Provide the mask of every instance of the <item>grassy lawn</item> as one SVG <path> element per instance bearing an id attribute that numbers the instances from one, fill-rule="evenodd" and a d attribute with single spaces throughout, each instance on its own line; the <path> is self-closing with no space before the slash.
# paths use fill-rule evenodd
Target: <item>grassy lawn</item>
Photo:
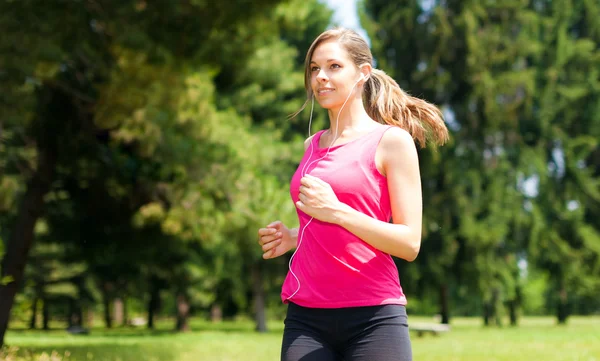
<path id="1" fill-rule="evenodd" d="M 281 321 L 270 322 L 270 332 L 263 334 L 254 333 L 250 322 L 243 321 L 212 324 L 195 320 L 192 324 L 193 332 L 182 334 L 175 334 L 169 331 L 172 323 L 159 324 L 159 330 L 152 332 L 141 329 L 120 328 L 113 330 L 93 329 L 89 335 L 72 336 L 62 330 L 46 331 L 9 330 L 6 340 L 7 345 L 19 348 L 18 357 L 3 355 L 6 361 L 20 360 L 51 361 L 92 361 L 250 361 L 279 360 L 279 351 L 282 327 Z M 567 326 L 556 326 L 554 318 L 523 318 L 518 328 L 483 328 L 480 319 L 454 319 L 451 331 L 438 337 L 429 335 L 422 337 L 412 334 L 414 361 L 481 361 L 600 361 L 600 317 L 571 317 Z M 410 322 L 432 322 L 429 318 L 411 317 Z"/>

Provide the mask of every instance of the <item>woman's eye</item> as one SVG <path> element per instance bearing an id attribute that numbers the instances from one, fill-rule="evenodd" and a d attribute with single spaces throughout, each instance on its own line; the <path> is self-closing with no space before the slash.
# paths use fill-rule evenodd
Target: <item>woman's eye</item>
<path id="1" fill-rule="evenodd" d="M 342 67 L 338 64 L 332 64 L 331 67 L 334 68 L 339 68 Z"/>
<path id="2" fill-rule="evenodd" d="M 309 70 L 311 70 L 311 72 L 315 72 L 318 71 L 318 67 L 313 67 Z"/>

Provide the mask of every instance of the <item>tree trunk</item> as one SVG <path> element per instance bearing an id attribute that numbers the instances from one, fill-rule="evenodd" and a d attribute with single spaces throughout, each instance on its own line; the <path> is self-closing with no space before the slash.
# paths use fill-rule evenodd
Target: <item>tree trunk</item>
<path id="1" fill-rule="evenodd" d="M 221 322 L 223 317 L 222 314 L 223 314 L 222 309 L 220 305 L 215 303 L 211 307 L 210 316 L 211 322 L 215 323 L 217 322 Z"/>
<path id="2" fill-rule="evenodd" d="M 500 301 L 500 289 L 496 287 L 493 290 L 493 298 L 492 302 L 493 308 L 493 316 L 495 320 L 496 326 L 501 327 L 503 326 L 502 321 L 502 308 L 501 310 L 502 305 Z"/>
<path id="3" fill-rule="evenodd" d="M 0 348 L 4 343 L 4 338 L 8 325 L 11 311 L 16 293 L 22 281 L 28 255 L 33 242 L 35 224 L 43 212 L 44 202 L 44 197 L 49 190 L 54 174 L 56 160 L 55 149 L 46 149 L 38 143 L 38 166 L 27 185 L 17 216 L 14 226 L 11 230 L 1 268 L 0 281 L 8 280 L 6 284 L 0 282 Z"/>
<path id="4" fill-rule="evenodd" d="M 121 298 L 115 298 L 113 302 L 114 312 L 114 320 L 115 324 L 119 325 L 123 325 L 124 317 L 123 302 Z"/>
<path id="5" fill-rule="evenodd" d="M 32 313 L 31 315 L 29 329 L 36 329 L 37 319 L 37 310 L 39 301 L 39 297 L 35 297 L 33 302 L 32 305 Z"/>
<path id="6" fill-rule="evenodd" d="M 153 306 L 153 304 L 152 295 L 151 298 L 149 302 L 148 303 L 148 308 L 147 312 L 148 314 L 147 318 L 148 318 L 147 328 L 150 329 L 154 329 L 154 314 L 155 310 Z"/>
<path id="7" fill-rule="evenodd" d="M 79 301 L 76 299 L 70 299 L 69 301 L 68 316 L 68 328 L 76 326 L 81 327 L 82 325 L 82 316 L 81 307 Z"/>
<path id="8" fill-rule="evenodd" d="M 122 299 L 123 303 L 123 321 L 122 325 L 125 326 L 129 324 L 129 317 L 127 304 L 127 300 L 124 296 Z"/>
<path id="9" fill-rule="evenodd" d="M 110 300 L 110 299 L 107 288 L 109 286 L 105 284 L 103 288 L 103 302 L 104 316 L 105 326 L 108 328 L 112 328 L 112 320 Z"/>
<path id="10" fill-rule="evenodd" d="M 255 313 L 256 331 L 261 332 L 267 332 L 265 305 L 266 304 L 263 283 L 261 265 L 260 263 L 256 263 L 252 265 L 251 274 L 253 289 L 254 303 Z"/>
<path id="11" fill-rule="evenodd" d="M 492 313 L 491 311 L 492 307 L 490 301 L 485 301 L 483 307 L 484 307 L 483 312 L 483 316 L 484 326 L 489 326 L 490 322 L 491 314 Z"/>
<path id="12" fill-rule="evenodd" d="M 440 287 L 440 304 L 441 308 L 440 312 L 441 314 L 441 323 L 444 324 L 449 324 L 449 318 L 450 320 L 449 311 L 449 305 L 448 288 L 447 284 L 445 284 Z"/>
<path id="13" fill-rule="evenodd" d="M 517 326 L 518 322 L 517 311 L 517 301 L 515 300 L 511 300 L 508 305 L 509 307 L 510 326 Z"/>
<path id="14" fill-rule="evenodd" d="M 69 304 L 67 313 L 68 327 L 69 328 L 73 327 L 74 325 L 74 321 L 75 307 L 74 303 L 75 303 L 73 299 L 69 299 Z"/>
<path id="15" fill-rule="evenodd" d="M 79 300 L 78 299 L 74 299 L 70 302 L 72 302 L 72 308 L 70 314 L 70 323 L 72 326 L 76 326 L 80 327 L 83 326 L 83 320 L 81 304 Z"/>
<path id="16" fill-rule="evenodd" d="M 152 279 L 150 281 L 150 299 L 148 303 L 148 320 L 147 329 L 154 329 L 154 324 L 155 312 L 158 308 L 160 301 L 160 289 L 156 286 L 156 282 Z"/>
<path id="17" fill-rule="evenodd" d="M 49 330 L 49 301 L 45 296 L 43 299 L 42 297 L 43 307 L 42 305 L 43 323 L 43 330 Z"/>
<path id="18" fill-rule="evenodd" d="M 178 294 L 176 298 L 177 308 L 177 314 L 176 331 L 183 332 L 190 331 L 189 322 L 189 310 L 190 308 L 188 300 L 186 296 L 182 294 Z"/>
<path id="19" fill-rule="evenodd" d="M 564 285 L 561 285 L 561 288 L 559 292 L 559 301 L 557 307 L 557 318 L 558 324 L 564 325 L 567 321 L 568 315 L 568 299 L 566 290 Z"/>
<path id="20" fill-rule="evenodd" d="M 94 325 L 94 311 L 93 307 L 88 305 L 86 311 L 86 326 L 91 329 Z"/>
<path id="21" fill-rule="evenodd" d="M 77 277 L 74 281 L 76 285 L 78 292 L 77 291 L 78 296 L 74 300 L 74 309 L 72 314 L 73 322 L 75 326 L 83 327 L 85 323 L 84 313 L 85 303 L 83 295 L 85 291 L 84 292 L 83 280 L 81 277 Z"/>

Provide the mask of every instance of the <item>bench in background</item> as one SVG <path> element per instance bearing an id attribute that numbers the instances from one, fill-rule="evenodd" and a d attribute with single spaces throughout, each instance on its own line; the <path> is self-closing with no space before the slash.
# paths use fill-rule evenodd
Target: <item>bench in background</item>
<path id="1" fill-rule="evenodd" d="M 440 333 L 449 332 L 450 330 L 450 326 L 446 324 L 415 324 L 413 325 L 409 325 L 409 330 L 416 332 L 418 337 L 422 337 L 426 333 L 430 333 L 437 337 Z"/>

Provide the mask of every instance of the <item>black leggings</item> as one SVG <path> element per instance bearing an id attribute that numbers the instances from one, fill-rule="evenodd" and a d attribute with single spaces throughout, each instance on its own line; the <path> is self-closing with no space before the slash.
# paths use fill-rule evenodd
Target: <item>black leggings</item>
<path id="1" fill-rule="evenodd" d="M 302 307 L 290 302 L 286 315 L 281 354 L 281 361 L 412 361 L 412 352 L 407 319 L 406 307 L 399 305 L 391 305 L 330 309 L 319 309 Z"/>

